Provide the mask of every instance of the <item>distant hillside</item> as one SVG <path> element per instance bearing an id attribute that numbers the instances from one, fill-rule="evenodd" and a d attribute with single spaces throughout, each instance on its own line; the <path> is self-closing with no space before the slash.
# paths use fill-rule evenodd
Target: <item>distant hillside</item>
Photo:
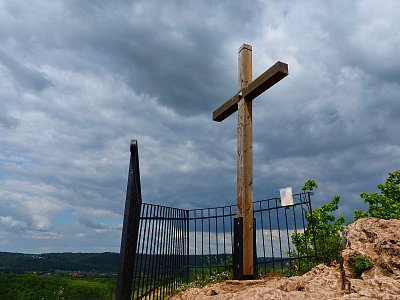
<path id="1" fill-rule="evenodd" d="M 40 270 L 53 270 L 76 271 L 116 272 L 118 271 L 119 257 L 119 253 L 104 252 L 106 253 L 55 253 L 33 254 L 28 254 L 4 252 L 0 252 L 0 269 L 13 269 L 29 271 Z"/>
<path id="2" fill-rule="evenodd" d="M 117 273 L 119 265 L 119 253 L 113 253 L 109 252 L 101 253 L 72 253 L 68 252 L 64 253 L 25 254 L 20 253 L 0 252 L 0 270 L 11 270 L 32 271 L 49 270 L 72 271 Z M 170 265 L 170 259 L 162 255 L 154 255 L 151 259 L 148 257 L 142 257 L 142 253 L 135 258 L 139 261 L 148 261 L 144 265 L 140 265 L 140 273 L 149 274 L 155 270 L 166 270 L 170 268 L 175 264 Z M 176 262 L 176 264 L 185 264 L 187 261 L 191 267 L 209 266 L 222 265 L 223 255 L 189 255 L 188 260 L 180 258 Z M 283 262 L 273 258 L 266 258 L 270 265 L 275 259 L 274 266 L 279 268 Z M 231 255 L 227 255 L 225 259 L 228 265 L 232 263 L 232 259 Z M 257 258 L 259 263 L 265 262 L 265 258 Z M 152 260 L 152 264 L 148 263 Z"/>

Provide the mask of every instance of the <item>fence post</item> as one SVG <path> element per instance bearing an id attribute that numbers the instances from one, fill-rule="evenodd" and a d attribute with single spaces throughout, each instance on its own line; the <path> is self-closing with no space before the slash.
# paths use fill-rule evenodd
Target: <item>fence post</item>
<path id="1" fill-rule="evenodd" d="M 131 140 L 130 149 L 130 160 L 128 180 L 126 198 L 124 216 L 120 253 L 120 263 L 117 281 L 116 292 L 116 300 L 127 300 L 131 299 L 136 250 L 137 242 L 139 233 L 140 215 L 142 201 L 141 196 L 140 175 L 139 168 L 138 147 L 137 140 Z"/>
<path id="2" fill-rule="evenodd" d="M 257 219 L 253 218 L 253 255 L 254 275 L 243 275 L 243 266 L 244 256 L 247 255 L 243 250 L 243 218 L 241 217 L 239 218 L 234 218 L 234 239 L 233 244 L 234 242 L 233 263 L 233 279 L 238 280 L 249 280 L 257 278 L 257 262 L 256 239 L 256 220 Z"/>
<path id="3" fill-rule="evenodd" d="M 307 192 L 307 198 L 309 205 L 310 216 L 312 232 L 313 236 L 314 252 L 315 258 L 318 259 L 318 252 L 316 242 L 316 237 L 315 224 L 314 220 L 312 216 L 311 196 L 312 194 L 313 196 L 313 192 Z"/>
<path id="4" fill-rule="evenodd" d="M 185 210 L 186 222 L 186 241 L 187 245 L 186 250 L 186 270 L 187 268 L 186 275 L 186 282 L 188 285 L 190 277 L 189 260 L 190 247 L 189 242 L 190 244 L 189 228 L 190 224 L 189 219 L 189 210 Z"/>
<path id="5" fill-rule="evenodd" d="M 243 218 L 239 217 L 241 218 L 234 218 L 234 233 L 233 264 L 233 279 L 238 280 L 240 280 L 244 279 L 243 276 Z"/>

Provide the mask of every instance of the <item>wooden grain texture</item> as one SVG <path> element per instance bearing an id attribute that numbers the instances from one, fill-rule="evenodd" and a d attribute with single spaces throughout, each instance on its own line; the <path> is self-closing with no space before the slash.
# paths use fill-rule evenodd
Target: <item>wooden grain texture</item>
<path id="1" fill-rule="evenodd" d="M 255 272 L 254 236 L 253 209 L 253 173 L 252 150 L 252 100 L 281 80 L 288 75 L 288 64 L 279 61 L 252 82 L 252 47 L 244 43 L 239 50 L 238 76 L 239 84 L 239 91 L 231 98 L 213 112 L 213 120 L 220 122 L 238 110 L 238 119 L 237 138 L 238 148 L 237 153 L 238 157 L 237 166 L 237 217 L 242 218 L 243 224 L 243 276 L 253 276 Z"/>
<path id="2" fill-rule="evenodd" d="M 253 189 L 253 183 L 252 146 L 252 101 L 246 101 L 246 98 L 241 98 L 238 103 L 238 126 L 237 131 L 238 135 L 237 140 L 238 151 L 237 172 L 237 217 L 243 217 L 243 275 L 254 275 L 253 226 L 253 201 L 252 197 Z M 238 72 L 239 89 L 242 89 L 249 85 L 252 79 L 252 50 L 250 45 L 245 44 L 239 49 Z"/>
<path id="3" fill-rule="evenodd" d="M 288 75 L 288 65 L 285 63 L 279 61 L 276 63 L 253 81 L 248 83 L 248 85 L 241 86 L 239 92 L 231 98 L 224 103 L 218 108 L 213 112 L 213 120 L 220 122 L 238 110 L 237 104 L 241 98 L 245 98 L 248 101 L 252 100 L 271 87 L 282 79 Z"/>
<path id="4" fill-rule="evenodd" d="M 288 65 L 285 63 L 279 61 L 276 63 L 253 81 L 248 84 L 247 86 L 243 87 L 242 93 L 244 98 L 248 101 L 255 99 L 259 95 L 264 92 L 275 84 L 288 75 Z"/>
<path id="5" fill-rule="evenodd" d="M 218 109 L 213 112 L 213 120 L 216 121 L 220 122 L 222 121 L 234 113 L 238 110 L 238 103 L 241 98 L 242 98 L 238 93 L 228 100 L 218 108 Z"/>

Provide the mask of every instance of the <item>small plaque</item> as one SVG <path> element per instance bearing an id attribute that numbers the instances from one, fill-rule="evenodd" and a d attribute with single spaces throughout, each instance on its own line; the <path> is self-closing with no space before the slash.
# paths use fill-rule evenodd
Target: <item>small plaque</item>
<path id="1" fill-rule="evenodd" d="M 286 206 L 293 205 L 294 203 L 292 191 L 292 189 L 291 187 L 287 187 L 285 188 L 281 188 L 280 191 L 281 204 L 282 206 Z"/>

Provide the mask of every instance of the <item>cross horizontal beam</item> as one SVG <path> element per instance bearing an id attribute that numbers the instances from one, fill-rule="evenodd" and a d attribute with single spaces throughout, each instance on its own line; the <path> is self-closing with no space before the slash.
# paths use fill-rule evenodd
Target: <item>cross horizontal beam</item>
<path id="1" fill-rule="evenodd" d="M 245 87 L 241 89 L 238 93 L 228 100 L 217 109 L 213 113 L 213 120 L 219 122 L 225 119 L 238 110 L 238 103 L 240 99 L 245 98 L 246 101 L 250 101 L 252 100 L 275 84 L 288 75 L 288 64 L 278 61 L 274 65 Z"/>

